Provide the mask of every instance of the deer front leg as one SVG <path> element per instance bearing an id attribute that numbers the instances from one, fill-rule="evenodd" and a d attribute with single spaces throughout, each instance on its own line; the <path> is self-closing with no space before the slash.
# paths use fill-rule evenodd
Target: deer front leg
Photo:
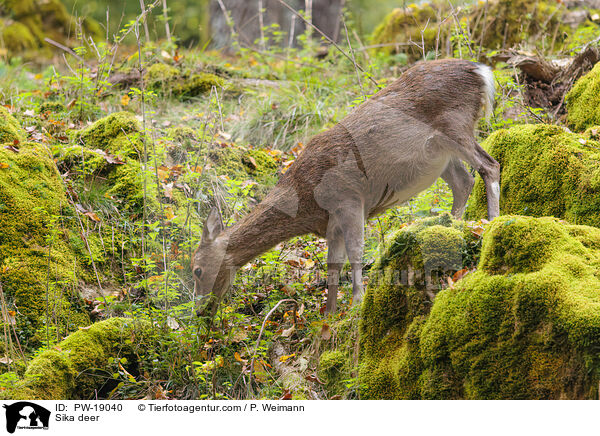
<path id="1" fill-rule="evenodd" d="M 327 279 L 328 293 L 326 305 L 326 313 L 331 313 L 336 311 L 337 307 L 337 297 L 339 285 L 340 273 L 345 261 L 345 254 L 343 234 L 337 227 L 327 236 L 328 249 L 327 262 L 328 271 L 327 274 Z"/>
<path id="2" fill-rule="evenodd" d="M 444 181 L 446 181 L 452 191 L 453 197 L 452 214 L 456 219 L 460 219 L 463 215 L 468 198 L 472 190 L 474 183 L 474 178 L 467 170 L 461 161 L 455 158 L 450 161 L 441 176 Z"/>
<path id="3" fill-rule="evenodd" d="M 362 270 L 362 261 L 364 246 L 364 213 L 362 205 L 355 203 L 342 212 L 342 228 L 346 250 L 351 267 L 353 286 L 353 305 L 362 301 L 363 293 Z"/>

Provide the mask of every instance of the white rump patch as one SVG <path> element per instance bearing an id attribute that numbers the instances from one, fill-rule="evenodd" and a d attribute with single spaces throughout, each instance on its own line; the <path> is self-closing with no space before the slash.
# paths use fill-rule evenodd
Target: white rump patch
<path id="1" fill-rule="evenodd" d="M 493 107 L 495 92 L 495 87 L 494 78 L 492 70 L 488 65 L 478 64 L 477 67 L 476 72 L 480 75 L 484 82 L 484 86 L 482 98 L 482 106 L 484 109 L 484 114 L 486 119 L 489 119 L 493 111 Z"/>

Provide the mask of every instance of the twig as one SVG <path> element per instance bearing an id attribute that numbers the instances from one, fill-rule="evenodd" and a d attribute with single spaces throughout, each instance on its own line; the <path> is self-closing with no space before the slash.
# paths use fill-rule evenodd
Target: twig
<path id="1" fill-rule="evenodd" d="M 75 53 L 73 50 L 68 47 L 53 40 L 47 37 L 43 39 L 46 40 L 44 41 L 70 54 L 80 61 L 83 61 L 83 58 Z"/>
<path id="2" fill-rule="evenodd" d="M 248 382 L 249 390 L 251 391 L 253 372 L 256 355 L 266 324 L 269 318 L 272 314 L 281 304 L 289 302 L 294 302 L 296 309 L 298 306 L 298 302 L 293 299 L 285 299 L 279 301 L 268 313 L 263 321 L 260 332 L 255 345 L 254 351 L 252 355 L 250 366 L 249 383 Z"/>

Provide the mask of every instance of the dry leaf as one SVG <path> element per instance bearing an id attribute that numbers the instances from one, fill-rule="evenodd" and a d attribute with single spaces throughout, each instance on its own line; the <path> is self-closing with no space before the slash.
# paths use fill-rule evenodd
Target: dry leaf
<path id="1" fill-rule="evenodd" d="M 463 268 L 455 273 L 452 277 L 452 280 L 455 282 L 459 280 L 469 273 L 469 269 L 467 268 Z"/>
<path id="2" fill-rule="evenodd" d="M 100 218 L 98 216 L 95 212 L 88 211 L 83 214 L 87 216 L 91 219 L 96 222 L 101 222 Z"/>
<path id="3" fill-rule="evenodd" d="M 321 331 L 321 336 L 323 340 L 329 340 L 331 337 L 331 330 L 328 324 L 324 323 L 322 326 Z"/>
<path id="4" fill-rule="evenodd" d="M 294 288 L 288 284 L 285 284 L 281 289 L 281 291 L 285 293 L 287 296 L 291 296 L 295 295 L 296 292 Z"/>
<path id="5" fill-rule="evenodd" d="M 279 358 L 280 363 L 281 362 L 285 362 L 290 359 L 296 356 L 296 353 L 294 353 L 290 355 L 284 355 Z"/>
<path id="6" fill-rule="evenodd" d="M 128 94 L 126 94 L 122 96 L 121 101 L 121 105 L 124 106 L 128 106 L 128 103 L 129 105 L 131 99 Z"/>
<path id="7" fill-rule="evenodd" d="M 0 162 L 0 169 L 6 169 L 10 167 L 10 165 L 4 162 Z"/>
<path id="8" fill-rule="evenodd" d="M 242 359 L 239 353 L 237 352 L 235 352 L 234 355 L 235 360 L 241 363 L 247 363 L 247 361 L 246 359 Z"/>
<path id="9" fill-rule="evenodd" d="M 283 394 L 279 399 L 280 400 L 292 400 L 292 395 L 290 391 L 289 390 L 285 390 Z"/>
<path id="10" fill-rule="evenodd" d="M 165 216 L 169 221 L 173 220 L 175 217 L 175 215 L 171 206 L 168 206 L 164 208 Z"/>
<path id="11" fill-rule="evenodd" d="M 290 337 L 295 331 L 295 326 L 292 325 L 291 327 L 282 331 L 281 336 L 284 337 Z"/>

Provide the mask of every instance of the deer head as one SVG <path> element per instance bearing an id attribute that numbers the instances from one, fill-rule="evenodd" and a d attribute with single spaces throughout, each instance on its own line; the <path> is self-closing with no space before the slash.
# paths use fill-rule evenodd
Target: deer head
<path id="1" fill-rule="evenodd" d="M 232 268 L 227 261 L 227 248 L 229 239 L 227 235 L 219 212 L 217 208 L 213 208 L 209 214 L 204 224 L 201 242 L 194 254 L 192 258 L 192 267 L 194 282 L 194 291 L 197 296 L 206 297 L 212 294 L 213 300 L 219 301 L 230 287 L 232 272 Z"/>

